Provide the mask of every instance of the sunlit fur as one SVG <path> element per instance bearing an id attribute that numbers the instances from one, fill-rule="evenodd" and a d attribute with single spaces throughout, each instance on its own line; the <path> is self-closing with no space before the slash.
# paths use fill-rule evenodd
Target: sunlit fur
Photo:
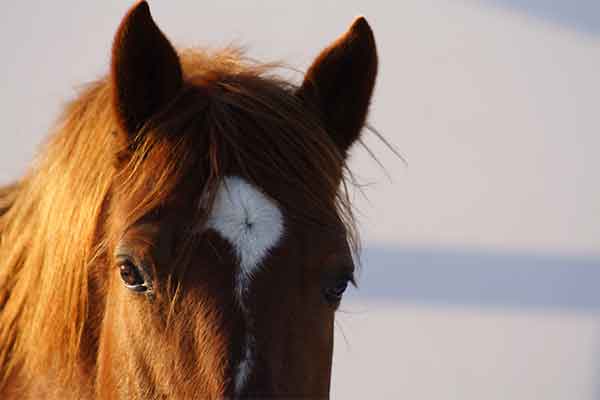
<path id="1" fill-rule="evenodd" d="M 345 189 L 346 148 L 339 148 L 331 137 L 332 127 L 325 125 L 306 96 L 297 96 L 298 88 L 275 77 L 273 66 L 252 63 L 234 48 L 211 53 L 196 49 L 179 52 L 185 86 L 169 104 L 145 123 L 133 138 L 126 139 L 112 107 L 113 93 L 109 76 L 90 85 L 70 104 L 28 172 L 14 184 L 0 189 L 0 398 L 77 398 L 112 397 L 101 388 L 102 379 L 122 367 L 105 346 L 99 354 L 99 344 L 107 333 L 119 336 L 108 317 L 117 303 L 109 294 L 126 289 L 113 285 L 112 252 L 122 233 L 115 224 L 126 228 L 184 198 L 204 199 L 203 205 L 187 218 L 196 225 L 206 222 L 221 183 L 232 173 L 255 185 L 278 203 L 294 225 L 332 238 L 343 226 L 344 240 L 357 243 L 350 203 Z M 148 330 L 148 342 L 139 345 L 157 345 L 147 352 L 147 360 L 157 367 L 150 375 L 157 383 L 156 387 L 144 387 L 136 395 L 141 398 L 160 398 L 159 384 L 191 381 L 191 387 L 182 388 L 179 397 L 202 393 L 225 393 L 227 381 L 224 343 L 215 326 L 196 326 L 180 320 L 175 312 L 164 316 L 173 334 L 156 341 Z M 193 308 L 196 317 L 207 321 L 223 312 L 207 299 L 196 305 L 191 294 L 180 291 L 186 282 L 174 278 L 173 287 L 161 294 L 174 309 Z M 205 364 L 184 365 L 174 369 L 167 361 L 171 351 L 178 349 L 178 335 L 195 335 L 206 351 L 214 353 Z M 196 244 L 199 236 L 192 230 L 180 233 L 182 249 Z M 193 367 L 208 377 L 195 386 Z M 309 354 L 297 354 L 299 364 L 310 366 Z M 296 314 L 298 321 L 318 316 Z M 281 250 L 276 260 L 285 261 L 285 249 Z M 333 326 L 326 325 L 323 334 L 328 335 Z M 330 370 L 320 379 L 328 381 Z M 148 372 L 138 368 L 136 375 Z M 361 99 L 365 108 L 369 99 Z"/>
<path id="2" fill-rule="evenodd" d="M 78 371 L 70 371 L 82 353 L 82 336 L 87 318 L 89 297 L 88 282 L 94 259 L 103 252 L 101 232 L 103 208 L 115 177 L 114 134 L 114 123 L 109 104 L 109 88 L 105 80 L 94 84 L 69 106 L 55 133 L 28 174 L 2 195 L 2 200 L 16 206 L 7 205 L 1 219 L 0 268 L 0 370 L 5 380 L 15 367 L 24 370 L 32 377 L 54 365 L 56 372 L 68 377 Z M 288 160 L 289 154 L 262 154 L 255 161 L 273 164 L 298 162 L 297 168 L 323 172 L 332 171 L 336 176 L 309 176 L 299 173 L 289 177 L 291 182 L 305 193 L 304 199 L 320 204 L 324 214 L 333 212 L 325 208 L 327 195 L 316 193 L 311 187 L 316 178 L 330 187 L 329 197 L 338 196 L 340 210 L 349 215 L 350 207 L 338 191 L 340 169 L 332 167 L 341 162 L 325 135 L 319 136 L 319 127 L 306 120 L 293 120 L 287 116 L 284 106 L 299 107 L 294 104 L 285 104 L 287 87 L 272 80 L 259 78 L 269 70 L 263 66 L 246 66 L 239 60 L 237 52 L 229 50 L 210 57 L 200 51 L 188 51 L 182 56 L 188 80 L 200 79 L 210 70 L 232 72 L 241 82 L 224 82 L 222 86 L 231 90 L 223 101 L 222 108 L 215 107 L 213 119 L 225 125 L 227 137 L 219 136 L 217 131 L 199 140 L 206 140 L 212 158 L 206 189 L 215 190 L 217 183 L 226 172 L 225 159 L 243 156 L 251 174 L 253 168 L 253 154 L 236 154 L 225 140 L 244 140 L 256 130 L 257 152 L 276 150 L 275 143 L 261 143 L 260 129 L 249 130 L 224 115 L 226 104 L 236 102 L 241 107 L 253 107 L 253 101 L 259 101 L 256 113 L 271 118 L 267 113 L 278 114 L 282 124 L 299 125 L 300 131 L 316 133 L 309 137 L 278 131 L 281 146 L 300 146 L 313 148 L 314 158 L 309 160 Z M 148 136 L 128 164 L 124 174 L 132 194 L 145 183 L 144 174 L 158 173 L 153 191 L 147 193 L 128 217 L 133 221 L 159 205 L 172 191 L 179 176 L 184 174 L 180 160 L 198 157 L 187 153 L 196 147 L 180 145 L 173 147 L 161 137 Z M 144 169 L 144 160 L 150 152 L 164 157 L 167 150 L 171 156 L 160 160 L 160 168 Z M 181 118 L 196 118 L 201 115 L 202 105 L 191 103 L 181 111 Z M 317 217 L 302 214 L 306 207 L 291 197 L 285 200 L 309 221 L 318 222 Z M 283 104 L 261 104 L 280 95 Z"/>

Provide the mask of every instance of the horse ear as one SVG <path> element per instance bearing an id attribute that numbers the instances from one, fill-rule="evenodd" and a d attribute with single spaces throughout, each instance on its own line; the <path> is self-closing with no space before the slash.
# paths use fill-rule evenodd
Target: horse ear
<path id="1" fill-rule="evenodd" d="M 148 4 L 144 1 L 140 1 L 131 8 L 121 23 L 113 42 L 111 66 L 111 78 L 113 102 L 113 106 L 119 126 L 131 137 L 156 113 L 170 101 L 174 98 L 183 85 L 182 68 L 176 51 L 169 41 L 153 21 Z"/>
<path id="2" fill-rule="evenodd" d="M 350 147 L 359 137 L 365 123 L 377 73 L 377 54 L 374 36 L 369 24 L 362 16 L 354 21 L 349 30 L 320 54 L 309 69 L 299 90 L 298 94 L 304 102 L 310 103 L 317 108 L 323 119 L 326 128 L 344 156 Z"/>

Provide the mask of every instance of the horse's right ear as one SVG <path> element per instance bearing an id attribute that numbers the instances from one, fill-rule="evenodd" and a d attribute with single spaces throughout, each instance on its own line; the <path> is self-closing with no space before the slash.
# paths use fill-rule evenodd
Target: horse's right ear
<path id="1" fill-rule="evenodd" d="M 183 85 L 182 68 L 176 51 L 169 41 L 153 21 L 148 4 L 144 1 L 140 1 L 132 7 L 122 21 L 114 39 L 111 64 L 111 80 L 114 111 L 120 128 L 132 139 L 143 125 L 175 97 Z"/>

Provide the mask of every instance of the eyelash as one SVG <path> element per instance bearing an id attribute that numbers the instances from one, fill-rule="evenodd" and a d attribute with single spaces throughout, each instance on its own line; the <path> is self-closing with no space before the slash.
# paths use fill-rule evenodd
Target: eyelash
<path id="1" fill-rule="evenodd" d="M 337 280 L 333 285 L 325 287 L 323 290 L 323 294 L 325 299 L 329 304 L 334 305 L 338 304 L 341 300 L 349 284 L 355 284 L 354 277 L 351 275 L 347 275 L 342 278 Z"/>

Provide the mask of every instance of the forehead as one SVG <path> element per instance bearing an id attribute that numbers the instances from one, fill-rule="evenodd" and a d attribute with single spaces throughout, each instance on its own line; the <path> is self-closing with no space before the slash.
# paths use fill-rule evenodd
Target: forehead
<path id="1" fill-rule="evenodd" d="M 239 262 L 240 269 L 243 274 L 251 275 L 255 272 L 271 251 L 278 247 L 286 236 L 290 236 L 293 229 L 295 240 L 299 238 L 298 230 L 304 231 L 301 236 L 311 238 L 309 246 L 317 253 L 319 247 L 329 253 L 345 253 L 349 251 L 345 226 L 339 218 L 332 222 L 322 221 L 322 226 L 311 225 L 295 222 L 293 217 L 284 211 L 279 203 L 264 192 L 261 188 L 238 176 L 228 176 L 220 183 L 207 219 L 196 227 L 196 231 L 212 230 L 229 243 Z"/>
<path id="2" fill-rule="evenodd" d="M 284 234 L 285 225 L 283 214 L 276 202 L 270 198 L 259 189 L 240 177 L 232 176 L 224 179 L 217 190 L 212 209 L 208 217 L 206 225 L 198 228 L 203 229 L 212 229 L 230 243 L 238 259 L 242 273 L 251 275 L 267 255 L 279 242 Z"/>
<path id="3" fill-rule="evenodd" d="M 200 213 L 203 217 L 213 212 L 209 222 L 217 233 L 237 248 L 249 263 L 264 256 L 265 249 L 273 247 L 291 223 L 303 230 L 302 223 L 313 223 L 306 230 L 318 231 L 325 225 L 328 229 L 340 231 L 344 224 L 340 223 L 336 208 L 344 161 L 318 120 L 286 89 L 256 76 L 243 78 L 226 78 L 212 83 L 211 90 L 203 90 L 195 85 L 186 90 L 169 109 L 150 124 L 132 158 L 124 167 L 122 175 L 131 178 L 119 180 L 119 208 L 126 209 L 126 225 L 130 226 L 154 208 L 173 209 L 188 223 L 192 222 L 194 210 L 198 211 L 197 199 L 215 198 L 215 205 L 205 207 Z M 260 218 L 248 235 L 241 235 L 239 221 L 249 212 Z M 243 179 L 238 176 L 251 177 L 251 182 L 260 182 L 260 188 Z M 254 246 L 240 246 L 252 242 Z M 289 221 L 284 221 L 284 215 L 288 216 Z"/>

